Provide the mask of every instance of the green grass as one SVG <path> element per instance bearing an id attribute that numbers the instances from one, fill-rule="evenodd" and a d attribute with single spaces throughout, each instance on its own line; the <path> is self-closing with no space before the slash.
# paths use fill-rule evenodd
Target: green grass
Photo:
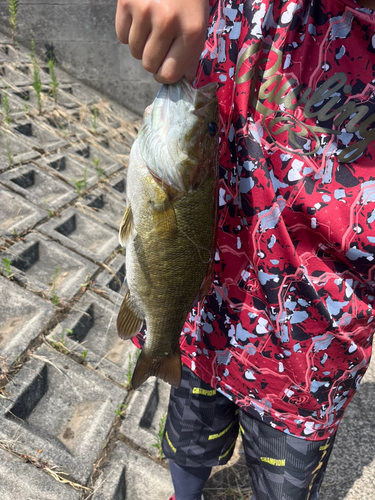
<path id="1" fill-rule="evenodd" d="M 151 446 L 156 448 L 158 452 L 158 456 L 160 459 L 163 458 L 162 441 L 164 433 L 165 425 L 167 416 L 167 412 L 165 412 L 165 413 L 161 418 L 159 422 L 159 427 L 157 436 L 154 438 L 156 442 L 153 444 Z"/>
<path id="2" fill-rule="evenodd" d="M 126 408 L 126 405 L 124 404 L 119 404 L 117 408 L 114 412 L 118 418 L 121 418 L 125 412 Z"/>
<path id="3" fill-rule="evenodd" d="M 35 44 L 33 38 L 31 41 L 31 51 L 30 56 L 32 61 L 33 69 L 33 81 L 32 85 L 36 93 L 39 113 L 43 112 L 42 111 L 42 83 L 40 77 L 40 70 L 36 59 Z"/>
<path id="4" fill-rule="evenodd" d="M 57 306 L 60 302 L 60 300 L 57 294 L 56 289 L 56 283 L 59 271 L 59 269 L 60 268 L 56 267 L 55 272 L 53 276 L 52 283 L 52 301 L 55 306 Z"/>
<path id="5" fill-rule="evenodd" d="M 12 44 L 14 45 L 18 42 L 15 41 L 15 35 L 17 30 L 18 24 L 17 16 L 18 10 L 18 0 L 8 0 L 9 19 L 8 17 L 8 19 L 11 25 L 12 32 L 11 39 Z"/>
<path id="6" fill-rule="evenodd" d="M 56 63 L 52 53 L 50 51 L 49 56 L 48 64 L 49 68 L 49 73 L 51 78 L 50 87 L 50 92 L 55 102 L 57 101 L 57 97 L 59 84 L 56 77 L 55 71 L 55 67 Z"/>
<path id="7" fill-rule="evenodd" d="M 84 173 L 83 179 L 77 180 L 78 179 L 73 179 L 74 184 L 76 188 L 76 192 L 79 194 L 80 194 L 86 189 L 87 185 L 87 168 L 85 168 Z"/>
<path id="8" fill-rule="evenodd" d="M 12 279 L 13 273 L 11 267 L 12 261 L 6 257 L 2 259 L 3 270 L 4 270 L 7 276 L 11 281 Z"/>

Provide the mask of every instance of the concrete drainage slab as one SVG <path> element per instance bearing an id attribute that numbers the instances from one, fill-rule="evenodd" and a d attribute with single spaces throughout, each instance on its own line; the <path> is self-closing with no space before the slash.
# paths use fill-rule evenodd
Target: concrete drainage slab
<path id="1" fill-rule="evenodd" d="M 10 268 L 16 280 L 22 283 L 28 290 L 40 292 L 50 299 L 54 298 L 56 302 L 64 302 L 72 298 L 82 289 L 82 285 L 95 275 L 98 270 L 98 266 L 40 234 L 33 233 L 26 236 L 22 241 L 18 242 L 0 254 L 0 262 L 7 258 L 11 263 Z"/>
<path id="2" fill-rule="evenodd" d="M 80 493 L 66 485 L 59 483 L 49 475 L 32 465 L 11 454 L 4 451 L 0 447 L 0 473 L 1 495 L 2 500 L 28 500 L 32 499 L 45 500 L 79 500 Z"/>
<path id="3" fill-rule="evenodd" d="M 123 287 L 125 276 L 125 255 L 120 254 L 113 259 L 107 266 L 112 272 L 105 270 L 99 275 L 95 282 L 101 293 L 103 293 L 113 302 L 121 305 L 122 300 L 125 293 L 125 287 Z"/>
<path id="4" fill-rule="evenodd" d="M 92 469 L 92 465 L 99 453 L 114 421 L 116 408 L 123 403 L 126 392 L 87 368 L 43 344 L 4 389 L 10 398 L 3 401 L 0 411 L 0 439 L 11 442 L 17 436 L 14 446 L 18 452 L 34 456 L 53 464 L 70 475 L 74 480 L 86 484 Z"/>
<path id="5" fill-rule="evenodd" d="M 10 40 L 5 41 L 1 40 L 0 41 L 1 44 L 0 47 L 1 52 L 7 57 L 7 62 L 24 63 L 30 61 L 30 55 L 25 51 L 24 53 L 18 46 L 17 49 L 11 45 Z"/>
<path id="6" fill-rule="evenodd" d="M 0 91 L 0 104 L 2 111 L 5 110 L 6 104 L 8 107 L 8 114 L 9 114 L 8 118 L 17 118 L 24 115 L 25 109 L 25 101 L 24 103 L 19 99 L 15 93 L 5 89 Z"/>
<path id="7" fill-rule="evenodd" d="M 37 338 L 53 317 L 55 312 L 55 307 L 50 303 L 21 288 L 11 281 L 0 276 L 0 359 L 9 366 L 20 356 L 26 351 L 31 341 Z"/>
<path id="8" fill-rule="evenodd" d="M 61 86 L 61 90 L 72 95 L 77 101 L 86 105 L 90 105 L 103 100 L 101 95 L 97 93 L 92 89 L 85 86 L 77 82 L 74 83 L 66 84 Z"/>
<path id="9" fill-rule="evenodd" d="M 96 189 L 75 203 L 77 209 L 99 221 L 103 222 L 117 231 L 119 230 L 125 209 L 126 205 L 121 199 L 120 197 L 117 197 L 116 191 L 111 191 L 109 187 L 105 190 L 101 189 Z"/>
<path id="10" fill-rule="evenodd" d="M 75 123 L 70 119 L 58 112 L 52 112 L 46 118 L 45 122 L 56 131 L 59 135 L 68 140 L 72 142 L 82 141 L 90 137 L 90 133 Z"/>
<path id="11" fill-rule="evenodd" d="M 94 185 L 97 181 L 97 172 L 94 170 L 79 158 L 66 154 L 55 154 L 42 159 L 38 159 L 36 163 L 56 175 L 60 178 L 73 186 L 77 187 L 77 183 L 81 182 L 85 184 L 85 189 L 88 189 Z"/>
<path id="12" fill-rule="evenodd" d="M 79 146 L 74 146 L 67 151 L 75 155 L 79 158 L 83 158 L 87 161 L 86 165 L 96 169 L 101 168 L 104 172 L 106 176 L 110 175 L 119 170 L 123 165 L 104 152 L 104 150 L 94 146 L 86 143 Z"/>
<path id="13" fill-rule="evenodd" d="M 131 374 L 136 362 L 136 354 L 137 350 L 130 340 L 125 341 L 119 338 L 116 327 L 116 320 L 119 307 L 93 293 L 86 293 L 75 305 L 70 314 L 58 325 L 52 331 L 47 337 L 50 342 L 63 344 L 68 350 L 82 356 L 82 352 L 87 365 L 118 383 L 127 385 L 129 372 Z"/>
<path id="14" fill-rule="evenodd" d="M 8 129 L 2 129 L 0 126 L 0 162 L 4 163 L 7 169 L 10 165 L 15 165 L 19 163 L 24 163 L 36 158 L 39 156 L 39 152 L 32 149 L 31 145 L 14 134 Z"/>
<path id="15" fill-rule="evenodd" d="M 20 196 L 1 186 L 0 187 L 0 235 L 7 237 L 21 234 L 25 231 L 32 228 L 38 223 L 47 217 L 47 212 L 26 200 Z"/>
<path id="16" fill-rule="evenodd" d="M 59 218 L 53 218 L 38 228 L 41 232 L 57 240 L 63 245 L 75 251 L 81 255 L 96 262 L 104 262 L 118 246 L 118 235 L 116 231 L 107 227 L 88 216 L 73 208 L 69 208 L 63 212 Z"/>
<path id="17" fill-rule="evenodd" d="M 168 470 L 157 463 L 153 462 L 140 453 L 133 450 L 123 443 L 118 443 L 109 458 L 109 461 L 95 484 L 94 488 L 96 492 L 93 497 L 93 500 L 166 500 L 173 495 L 173 485 Z"/>
<path id="18" fill-rule="evenodd" d="M 14 191 L 20 194 L 33 203 L 49 210 L 56 210 L 67 204 L 78 196 L 76 192 L 72 188 L 61 181 L 44 172 L 31 163 L 26 165 L 10 170 L 0 176 L 0 181 Z"/>
<path id="19" fill-rule="evenodd" d="M 13 86 L 32 86 L 32 79 L 23 72 L 12 68 L 9 64 L 5 63 L 0 66 L 0 88 L 8 88 Z"/>
<path id="20" fill-rule="evenodd" d="M 35 147 L 39 149 L 47 152 L 55 150 L 55 149 L 64 147 L 68 145 L 67 141 L 58 136 L 53 130 L 41 122 L 39 124 L 35 121 L 24 120 L 19 122 L 12 127 L 12 131 L 17 135 L 23 138 L 28 142 L 29 142 L 31 147 Z"/>
<path id="21" fill-rule="evenodd" d="M 20 87 L 16 90 L 13 90 L 12 94 L 17 100 L 22 107 L 24 114 L 34 114 L 38 113 L 38 100 L 37 93 L 33 90 L 27 87 Z M 50 111 L 56 106 L 54 101 L 43 94 L 41 94 L 41 104 L 43 112 Z"/>
<path id="22" fill-rule="evenodd" d="M 121 427 L 121 433 L 153 456 L 158 456 L 158 449 L 152 445 L 156 444 L 160 425 L 167 412 L 169 401 L 170 385 L 155 377 L 150 377 L 142 386 L 135 391 L 127 408 L 125 417 Z"/>
<path id="23" fill-rule="evenodd" d="M 113 189 L 114 189 L 118 196 L 119 195 L 124 200 L 126 200 L 126 174 L 121 173 L 112 177 L 109 181 L 109 186 Z"/>
<path id="24" fill-rule="evenodd" d="M 127 145 L 120 142 L 108 134 L 99 139 L 95 139 L 98 144 L 103 147 L 113 156 L 121 161 L 129 160 L 130 149 Z"/>

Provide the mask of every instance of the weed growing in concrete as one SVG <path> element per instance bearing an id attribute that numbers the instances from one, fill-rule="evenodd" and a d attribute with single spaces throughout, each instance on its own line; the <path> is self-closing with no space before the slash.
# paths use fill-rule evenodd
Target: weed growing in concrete
<path id="1" fill-rule="evenodd" d="M 98 111 L 96 107 L 93 107 L 93 112 L 92 125 L 95 135 L 97 132 L 97 127 Z"/>
<path id="2" fill-rule="evenodd" d="M 53 276 L 52 283 L 52 300 L 53 304 L 57 306 L 58 305 L 60 301 L 56 291 L 56 283 L 58 275 L 59 269 L 60 268 L 56 267 L 55 272 Z"/>
<path id="3" fill-rule="evenodd" d="M 158 457 L 161 459 L 163 456 L 162 443 L 167 415 L 167 411 L 161 418 L 159 422 L 159 428 L 157 436 L 154 438 L 156 442 L 150 446 L 157 448 L 158 452 Z"/>
<path id="4" fill-rule="evenodd" d="M 56 214 L 56 212 L 52 210 L 49 209 L 46 200 L 43 200 L 44 207 L 47 212 L 48 219 L 50 219 L 50 218 L 55 216 Z"/>
<path id="5" fill-rule="evenodd" d="M 11 25 L 12 32 L 11 37 L 11 41 L 13 45 L 16 45 L 15 36 L 17 30 L 18 24 L 17 16 L 18 10 L 18 0 L 8 0 L 8 8 L 10 16 L 8 18 Z"/>
<path id="6" fill-rule="evenodd" d="M 94 165 L 94 167 L 97 173 L 98 180 L 102 179 L 100 178 L 106 175 L 104 169 L 103 170 L 100 166 L 99 168 L 99 159 L 96 158 L 92 160 Z"/>
<path id="7" fill-rule="evenodd" d="M 7 258 L 3 258 L 2 263 L 3 265 L 3 269 L 9 279 L 12 280 L 13 274 L 11 267 L 12 261 L 6 257 Z"/>
<path id="8" fill-rule="evenodd" d="M 42 84 L 40 76 L 40 70 L 36 59 L 35 44 L 33 38 L 31 41 L 31 45 L 32 49 L 30 55 L 32 61 L 33 67 L 33 83 L 32 85 L 37 95 L 37 100 L 39 113 L 43 112 L 42 111 Z"/>
<path id="9" fill-rule="evenodd" d="M 8 95 L 6 91 L 5 91 L 3 95 L 3 103 L 5 114 L 5 122 L 9 125 L 11 121 L 10 114 L 10 108 L 9 104 Z"/>
<path id="10" fill-rule="evenodd" d="M 50 344 L 55 348 L 65 353 L 67 349 L 66 346 L 67 337 L 73 334 L 73 330 L 66 328 L 62 332 L 60 340 L 56 340 L 54 336 L 52 336 L 52 340 L 50 340 Z M 67 333 L 67 336 L 64 334 Z"/>
<path id="11" fill-rule="evenodd" d="M 85 360 L 88 354 L 88 350 L 87 349 L 83 351 L 82 351 L 81 355 L 84 360 Z"/>
<path id="12" fill-rule="evenodd" d="M 122 418 L 120 417 L 125 413 L 126 407 L 126 405 L 124 404 L 119 404 L 114 412 L 118 418 Z"/>
<path id="13" fill-rule="evenodd" d="M 49 56 L 48 64 L 49 68 L 49 73 L 51 78 L 50 87 L 50 92 L 56 103 L 57 100 L 57 96 L 59 84 L 56 77 L 55 70 L 55 65 L 56 63 L 52 53 L 50 51 Z"/>
<path id="14" fill-rule="evenodd" d="M 86 167 L 84 171 L 84 175 L 83 179 L 79 180 L 73 179 L 74 185 L 75 183 L 76 191 L 79 195 L 80 194 L 86 189 L 87 185 L 87 169 Z"/>

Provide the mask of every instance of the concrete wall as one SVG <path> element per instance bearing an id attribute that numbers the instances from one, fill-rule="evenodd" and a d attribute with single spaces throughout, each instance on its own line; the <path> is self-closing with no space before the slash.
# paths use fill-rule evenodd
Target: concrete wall
<path id="1" fill-rule="evenodd" d="M 117 0 L 19 0 L 18 15 L 18 28 L 16 39 L 20 43 L 29 47 L 33 38 L 39 55 L 47 54 L 52 50 L 58 62 L 67 72 L 138 114 L 142 114 L 146 106 L 151 103 L 160 86 L 143 68 L 140 62 L 133 59 L 127 47 L 118 42 L 115 31 L 115 17 Z M 8 0 L 0 0 L 0 30 L 8 35 L 11 33 L 9 21 Z"/>

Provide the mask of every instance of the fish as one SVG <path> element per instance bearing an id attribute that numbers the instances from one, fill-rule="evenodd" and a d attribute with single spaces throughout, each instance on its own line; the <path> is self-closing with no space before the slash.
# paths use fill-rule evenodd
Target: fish
<path id="1" fill-rule="evenodd" d="M 145 110 L 142 125 L 131 149 L 127 175 L 126 206 L 119 232 L 119 243 L 126 247 L 126 291 L 117 319 L 118 335 L 125 340 L 137 335 L 145 320 L 147 333 L 146 340 L 132 375 L 131 386 L 135 390 L 151 376 L 157 376 L 178 389 L 181 379 L 181 357 L 179 340 L 186 319 L 194 304 L 203 299 L 211 289 L 216 238 L 218 193 L 219 108 L 216 92 L 217 84 L 212 82 L 198 89 L 193 88 L 185 78 L 174 84 L 162 85 L 153 103 Z"/>

